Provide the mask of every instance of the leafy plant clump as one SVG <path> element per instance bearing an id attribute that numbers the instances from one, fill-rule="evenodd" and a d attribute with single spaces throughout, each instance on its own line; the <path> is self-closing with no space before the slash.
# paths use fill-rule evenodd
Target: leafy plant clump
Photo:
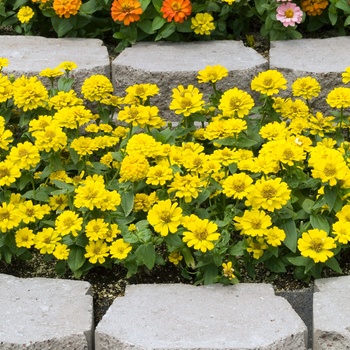
<path id="1" fill-rule="evenodd" d="M 116 38 L 116 51 L 119 52 L 129 45 L 139 41 L 156 41 L 160 40 L 181 41 L 236 39 L 246 38 L 249 45 L 254 46 L 254 33 L 259 32 L 265 38 L 272 40 L 301 38 L 303 34 L 332 29 L 339 35 L 347 35 L 350 22 L 350 6 L 347 0 L 254 0 L 222 0 L 218 1 L 206 0 L 193 1 L 188 0 L 75 0 L 1 0 L 0 5 L 0 26 L 12 26 L 16 32 L 23 34 L 37 34 L 47 36 L 90 37 L 105 39 Z"/>
<path id="2" fill-rule="evenodd" d="M 234 87 L 222 92 L 217 89 L 217 82 L 228 77 L 228 70 L 220 65 L 204 67 L 198 74 L 198 84 L 211 84 L 213 93 L 207 99 L 195 85 L 173 87 L 169 109 L 182 120 L 175 128 L 160 116 L 160 111 L 150 100 L 160 91 L 155 84 L 137 84 L 127 88 L 125 96 L 114 96 L 112 83 L 105 76 L 93 75 L 85 80 L 79 92 L 74 90 L 70 72 L 77 68 L 75 62 L 62 62 L 58 67 L 45 69 L 40 72 L 41 79 L 51 87 L 46 88 L 38 77 L 21 76 L 17 80 L 0 72 L 0 201 L 0 257 L 10 265 L 13 256 L 30 260 L 36 251 L 47 259 L 56 261 L 56 271 L 61 276 L 69 268 L 78 278 L 97 266 L 111 267 L 115 264 L 125 267 L 130 277 L 141 268 L 152 269 L 170 262 L 176 266 L 185 278 L 193 279 L 198 283 L 238 283 L 242 267 L 252 275 L 259 264 L 277 274 L 292 270 L 296 279 L 305 280 L 320 277 L 324 266 L 340 273 L 339 258 L 348 252 L 350 237 L 348 228 L 350 220 L 349 118 L 350 88 L 345 86 L 350 80 L 350 67 L 342 74 L 342 83 L 329 92 L 326 99 L 331 112 L 326 115 L 310 108 L 310 101 L 315 105 L 322 86 L 312 77 L 299 78 L 293 82 L 289 97 L 280 97 L 280 92 L 287 89 L 287 79 L 275 69 L 262 72 L 251 80 L 251 90 L 261 95 L 258 102 L 247 92 Z M 10 64 L 6 58 L 0 58 L 0 69 Z"/>

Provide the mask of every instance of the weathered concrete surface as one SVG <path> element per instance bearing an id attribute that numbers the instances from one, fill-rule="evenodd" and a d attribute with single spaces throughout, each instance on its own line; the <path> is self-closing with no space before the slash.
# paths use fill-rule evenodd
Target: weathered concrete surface
<path id="1" fill-rule="evenodd" d="M 315 288 L 313 310 L 314 327 L 313 350 L 341 350 L 350 349 L 350 305 L 349 301 L 350 289 L 350 276 L 345 276 L 341 277 L 321 279 L 315 281 Z"/>
<path id="2" fill-rule="evenodd" d="M 157 84 L 160 90 L 159 95 L 153 97 L 151 101 L 160 108 L 161 115 L 168 120 L 178 121 L 179 117 L 169 111 L 168 107 L 171 100 L 172 89 L 180 85 L 196 85 L 206 96 L 212 92 L 211 84 L 199 84 L 197 80 L 198 71 L 206 67 L 220 64 L 229 70 L 229 76 L 217 83 L 218 89 L 223 90 L 236 87 L 251 93 L 250 86 L 251 79 L 260 72 L 268 68 L 267 60 L 251 48 L 245 47 L 241 41 L 224 41 L 213 41 L 182 43 L 156 42 L 144 43 L 137 43 L 133 47 L 125 49 L 112 63 L 112 79 L 117 94 L 123 96 L 127 87 L 134 84 L 148 83 Z"/>
<path id="3" fill-rule="evenodd" d="M 90 286 L 88 282 L 57 279 L 35 278 L 22 279 L 8 275 L 0 274 L 0 298 L 1 302 L 0 321 L 0 350 L 17 350 L 21 349 L 40 350 L 93 350 L 93 301 L 90 292 Z"/>
<path id="4" fill-rule="evenodd" d="M 269 54 L 269 61 L 270 69 L 276 69 L 283 73 L 288 81 L 290 87 L 295 80 L 300 77 L 310 76 L 316 78 L 321 85 L 321 92 L 318 98 L 312 100 L 311 106 L 325 113 L 329 113 L 331 109 L 329 105 L 324 101 L 329 92 L 336 86 L 343 85 L 341 78 L 341 74 L 346 68 L 350 66 L 350 37 L 334 37 L 336 38 L 318 39 L 307 39 L 280 41 L 275 41 L 271 42 Z M 290 96 L 290 89 L 284 94 Z"/>
<path id="5" fill-rule="evenodd" d="M 162 349 L 190 349 L 271 350 L 299 350 L 306 349 L 307 330 L 305 325 L 289 304 L 284 298 L 275 296 L 272 286 L 265 284 L 242 284 L 227 287 L 220 285 L 203 286 L 199 287 L 179 284 L 166 284 L 164 285 L 135 285 L 127 287 L 125 296 L 116 299 L 96 328 L 95 337 L 96 350 L 108 350 L 117 349 L 121 350 Z"/>
<path id="6" fill-rule="evenodd" d="M 76 80 L 75 86 L 80 90 L 81 85 L 85 79 L 94 74 L 101 74 L 110 78 L 110 62 L 107 49 L 103 44 L 102 40 L 96 39 L 64 38 L 57 39 L 51 38 L 24 36 L 0 36 L 0 56 L 8 58 L 10 62 L 9 66 L 3 69 L 4 74 L 12 74 L 16 77 L 23 75 L 33 76 L 38 74 L 41 70 L 48 68 L 54 68 L 60 63 L 64 61 L 72 61 L 76 63 L 78 68 L 70 73 Z M 43 82 L 47 82 L 47 78 L 40 78 Z"/>

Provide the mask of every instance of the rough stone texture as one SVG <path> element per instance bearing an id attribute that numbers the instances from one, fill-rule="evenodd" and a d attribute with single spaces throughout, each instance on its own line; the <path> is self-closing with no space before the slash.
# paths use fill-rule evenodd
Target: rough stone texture
<path id="1" fill-rule="evenodd" d="M 350 64 L 350 37 L 335 37 L 337 38 L 317 39 L 308 39 L 281 41 L 275 41 L 271 42 L 269 54 L 269 59 L 270 69 L 276 69 L 283 73 L 288 81 L 290 87 L 294 80 L 300 77 L 309 76 L 316 78 L 321 85 L 321 92 L 318 98 L 312 100 L 311 106 L 315 107 L 325 113 L 331 111 L 330 107 L 325 101 L 326 96 L 334 87 L 343 85 L 341 78 L 341 74 Z M 290 95 L 290 89 L 285 93 Z"/>
<path id="2" fill-rule="evenodd" d="M 88 282 L 57 279 L 35 278 L 23 279 L 7 275 L 0 274 L 0 298 L 1 302 L 0 337 L 0 350 L 17 350 L 21 349 L 38 350 L 93 350 L 93 301 L 90 292 L 90 286 Z"/>
<path id="3" fill-rule="evenodd" d="M 306 349 L 307 330 L 305 325 L 285 299 L 274 295 L 272 286 L 265 284 L 241 284 L 234 286 L 213 285 L 197 287 L 189 285 L 175 284 L 163 285 L 139 285 L 127 286 L 125 297 L 116 299 L 96 328 L 95 337 L 96 350 L 108 350 L 175 349 L 191 349 L 272 350 L 299 350 Z"/>
<path id="4" fill-rule="evenodd" d="M 94 74 L 100 74 L 105 75 L 110 79 L 110 62 L 107 49 L 103 44 L 102 40 L 96 39 L 64 38 L 57 39 L 53 38 L 18 36 L 0 36 L 1 47 L 0 52 L 1 57 L 7 57 L 10 62 L 9 66 L 3 69 L 4 74 L 12 74 L 16 77 L 23 75 L 33 76 L 38 74 L 41 70 L 48 68 L 54 68 L 63 61 L 72 61 L 76 63 L 78 68 L 70 73 L 76 80 L 75 85 L 79 91 L 82 84 L 85 79 Z M 40 78 L 47 87 L 48 78 Z"/>
<path id="5" fill-rule="evenodd" d="M 123 96 L 127 87 L 134 84 L 147 83 L 157 84 L 161 92 L 150 101 L 160 108 L 161 116 L 169 120 L 178 121 L 179 117 L 169 111 L 172 89 L 180 85 L 186 86 L 190 84 L 197 86 L 206 95 L 212 92 L 210 84 L 199 84 L 196 77 L 199 71 L 210 65 L 222 65 L 229 70 L 229 76 L 218 82 L 218 89 L 225 90 L 235 86 L 246 91 L 250 92 L 250 80 L 260 72 L 268 68 L 268 61 L 254 50 L 245 46 L 239 41 L 209 41 L 204 42 L 180 43 L 159 42 L 155 43 L 137 43 L 133 47 L 125 49 L 112 63 L 112 79 L 117 94 Z"/>
<path id="6" fill-rule="evenodd" d="M 314 327 L 313 350 L 341 350 L 350 349 L 350 306 L 349 302 L 350 286 L 350 276 L 343 276 L 334 278 L 320 279 L 315 281 L 315 289 L 313 311 Z"/>

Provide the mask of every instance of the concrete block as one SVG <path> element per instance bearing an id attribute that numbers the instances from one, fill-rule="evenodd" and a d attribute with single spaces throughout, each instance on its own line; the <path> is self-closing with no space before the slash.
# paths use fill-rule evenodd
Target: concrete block
<path id="1" fill-rule="evenodd" d="M 350 306 L 349 302 L 350 284 L 350 276 L 341 276 L 343 277 L 328 278 L 316 280 L 314 288 L 313 317 L 314 332 L 313 337 L 313 350 L 341 350 L 350 349 Z"/>
<path id="2" fill-rule="evenodd" d="M 284 298 L 276 296 L 271 285 L 263 284 L 241 284 L 234 286 L 211 285 L 198 287 L 180 284 L 166 284 L 162 285 L 132 285 L 127 287 L 125 296 L 116 299 L 96 328 L 95 337 L 96 350 L 127 350 L 156 349 L 161 350 L 184 349 L 189 350 L 193 349 L 258 350 L 301 350 L 306 349 L 307 333 L 306 326 Z"/>
<path id="3" fill-rule="evenodd" d="M 21 349 L 38 350 L 93 350 L 93 301 L 90 292 L 90 286 L 88 282 L 58 279 L 34 278 L 23 279 L 0 273 L 0 299 L 2 304 L 0 314 L 0 350 L 17 350 Z"/>
<path id="4" fill-rule="evenodd" d="M 110 79 L 110 62 L 107 49 L 103 44 L 102 40 L 98 39 L 62 38 L 50 38 L 26 36 L 0 36 L 1 48 L 0 53 L 1 57 L 7 57 L 10 62 L 9 66 L 3 69 L 4 74 L 12 74 L 16 77 L 23 75 L 31 76 L 38 75 L 40 71 L 46 68 L 54 68 L 60 63 L 64 61 L 72 61 L 76 63 L 78 68 L 72 71 L 72 76 L 76 79 L 75 86 L 79 91 L 84 80 L 94 74 L 100 74 L 105 75 Z M 40 78 L 44 83 L 48 87 L 47 78 Z"/>
<path id="5" fill-rule="evenodd" d="M 229 76 L 217 83 L 218 89 L 225 90 L 236 86 L 250 93 L 250 81 L 254 76 L 268 68 L 268 61 L 250 47 L 245 47 L 241 41 L 224 41 L 213 41 L 182 43 L 156 42 L 146 43 L 138 43 L 130 48 L 126 48 L 112 63 L 112 80 L 115 86 L 116 95 L 124 96 L 126 87 L 134 84 L 149 83 L 157 84 L 160 89 L 159 95 L 152 98 L 151 102 L 160 108 L 161 116 L 172 121 L 178 121 L 179 117 L 169 111 L 168 107 L 171 100 L 172 89 L 180 85 L 186 86 L 190 84 L 197 86 L 206 96 L 213 91 L 210 84 L 198 84 L 197 77 L 198 71 L 209 65 L 222 65 L 229 70 Z"/>
<path id="6" fill-rule="evenodd" d="M 299 77 L 310 76 L 316 78 L 321 85 L 321 92 L 318 98 L 311 100 L 311 106 L 316 109 L 328 114 L 331 110 L 330 106 L 325 102 L 326 95 L 336 86 L 343 86 L 341 78 L 341 74 L 346 68 L 350 66 L 350 58 L 349 54 L 350 48 L 350 37 L 334 37 L 336 38 L 318 39 L 307 39 L 280 41 L 273 41 L 270 45 L 269 57 L 270 69 L 276 69 L 283 73 L 289 83 L 289 89 L 294 81 Z M 285 93 L 290 96 L 291 88 Z"/>

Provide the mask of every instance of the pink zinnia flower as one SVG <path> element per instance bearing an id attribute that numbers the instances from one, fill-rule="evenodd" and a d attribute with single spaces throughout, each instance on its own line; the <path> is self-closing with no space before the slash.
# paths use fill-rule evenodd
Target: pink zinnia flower
<path id="1" fill-rule="evenodd" d="M 276 17 L 285 27 L 290 26 L 301 23 L 302 19 L 303 12 L 301 10 L 296 4 L 287 2 L 289 3 L 284 3 L 280 5 L 277 9 L 277 13 Z"/>

